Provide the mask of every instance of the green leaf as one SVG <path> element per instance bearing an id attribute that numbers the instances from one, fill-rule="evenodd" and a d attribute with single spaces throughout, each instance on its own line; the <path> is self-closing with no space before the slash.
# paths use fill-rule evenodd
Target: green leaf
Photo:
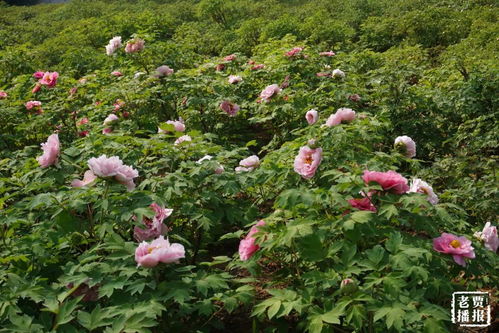
<path id="1" fill-rule="evenodd" d="M 269 320 L 270 319 L 271 319 L 277 314 L 281 307 L 281 303 L 282 304 L 280 300 L 275 300 L 272 305 L 268 308 L 267 312 Z"/>
<path id="2" fill-rule="evenodd" d="M 385 252 L 384 248 L 379 245 L 377 245 L 373 248 L 365 251 L 369 260 L 376 266 L 382 261 L 384 256 Z"/>
<path id="3" fill-rule="evenodd" d="M 55 324 L 54 326 L 55 328 L 59 327 L 59 326 L 69 322 L 74 318 L 73 312 L 75 311 L 82 296 L 75 298 L 65 302 L 59 308 L 58 313 L 55 320 Z"/>
<path id="4" fill-rule="evenodd" d="M 389 239 L 385 242 L 385 246 L 387 250 L 393 254 L 397 253 L 402 242 L 402 237 L 400 233 L 399 232 L 395 232 L 391 234 Z"/>
<path id="5" fill-rule="evenodd" d="M 303 259 L 314 262 L 323 260 L 326 256 L 326 249 L 324 248 L 320 238 L 316 233 L 300 238 L 298 242 L 298 248 L 301 255 Z"/>

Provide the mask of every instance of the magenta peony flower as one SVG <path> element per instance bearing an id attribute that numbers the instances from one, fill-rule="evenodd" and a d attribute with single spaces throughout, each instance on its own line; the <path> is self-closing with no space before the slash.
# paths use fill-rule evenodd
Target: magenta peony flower
<path id="1" fill-rule="evenodd" d="M 307 146 L 304 146 L 300 148 L 299 152 L 294 161 L 294 171 L 301 175 L 303 178 L 308 179 L 312 178 L 321 162 L 322 158 L 322 148 L 313 149 Z"/>
<path id="2" fill-rule="evenodd" d="M 335 56 L 335 53 L 332 51 L 327 51 L 325 52 L 320 52 L 319 55 L 322 56 L 329 56 L 327 57 Z"/>
<path id="3" fill-rule="evenodd" d="M 259 222 L 250 229 L 250 231 L 245 238 L 246 239 L 241 240 L 239 246 L 239 254 L 242 261 L 245 261 L 252 257 L 254 254 L 260 247 L 259 245 L 255 244 L 255 239 L 253 235 L 258 232 L 258 226 L 262 226 L 266 223 L 262 220 L 259 221 Z"/>
<path id="4" fill-rule="evenodd" d="M 289 57 L 293 57 L 299 55 L 303 50 L 303 48 L 299 47 L 294 47 L 293 49 L 285 53 L 285 56 Z"/>
<path id="5" fill-rule="evenodd" d="M 240 108 L 237 104 L 227 101 L 223 101 L 219 106 L 221 110 L 225 112 L 230 116 L 235 116 L 240 109 Z"/>
<path id="6" fill-rule="evenodd" d="M 229 55 L 225 57 L 224 56 L 224 61 L 230 62 L 236 59 L 236 55 L 234 54 L 230 54 L 232 55 Z"/>
<path id="7" fill-rule="evenodd" d="M 128 53 L 134 53 L 139 52 L 143 50 L 145 45 L 145 41 L 143 39 L 137 38 L 131 39 L 133 40 L 128 41 L 125 47 L 125 52 Z"/>
<path id="8" fill-rule="evenodd" d="M 54 87 L 57 83 L 58 76 L 59 76 L 58 72 L 45 72 L 43 76 L 39 81 L 40 84 L 45 85 L 50 88 Z"/>
<path id="9" fill-rule="evenodd" d="M 42 71 L 39 71 L 35 72 L 32 76 L 37 79 L 41 79 L 44 75 L 46 73 Z"/>
<path id="10" fill-rule="evenodd" d="M 123 164 L 119 157 L 115 156 L 109 158 L 105 155 L 101 155 L 101 156 L 97 158 L 93 158 L 89 159 L 88 164 L 91 171 L 97 176 L 103 178 L 113 177 L 120 183 L 126 186 L 129 191 L 133 190 L 135 186 L 133 179 L 138 177 L 138 171 L 129 166 Z"/>
<path id="11" fill-rule="evenodd" d="M 230 75 L 228 79 L 229 83 L 234 84 L 238 83 L 242 81 L 242 77 L 240 76 L 234 75 Z"/>
<path id="12" fill-rule="evenodd" d="M 433 189 L 429 184 L 424 181 L 420 179 L 413 179 L 413 180 L 410 186 L 409 193 L 421 193 L 427 195 L 427 199 L 430 203 L 434 205 L 438 203 L 439 200 L 437 195 L 434 193 Z"/>
<path id="13" fill-rule="evenodd" d="M 121 47 L 122 47 L 122 40 L 120 36 L 116 36 L 111 39 L 106 47 L 106 54 L 109 56 L 111 56 L 115 51 Z"/>
<path id="14" fill-rule="evenodd" d="M 170 67 L 166 65 L 161 65 L 163 66 L 159 66 L 156 70 L 156 77 L 162 77 L 172 75 L 174 72 L 174 70 L 170 68 Z"/>
<path id="15" fill-rule="evenodd" d="M 317 122 L 318 118 L 318 112 L 314 109 L 312 109 L 307 112 L 305 117 L 309 125 L 311 125 Z"/>
<path id="16" fill-rule="evenodd" d="M 53 134 L 48 137 L 47 143 L 41 143 L 41 147 L 43 151 L 43 155 L 37 158 L 38 162 L 42 168 L 45 168 L 56 163 L 58 159 L 60 152 L 60 144 L 58 134 Z"/>
<path id="17" fill-rule="evenodd" d="M 395 139 L 394 146 L 397 148 L 401 147 L 404 152 L 406 156 L 406 157 L 411 158 L 416 156 L 416 143 L 410 137 L 406 136 L 400 136 Z"/>
<path id="18" fill-rule="evenodd" d="M 163 222 L 163 220 L 171 215 L 174 209 L 166 209 L 162 207 L 155 203 L 154 203 L 149 206 L 155 211 L 155 215 L 152 220 L 146 217 L 143 217 L 142 222 L 145 227 L 146 228 L 142 228 L 138 226 L 134 227 L 134 238 L 140 242 L 161 236 L 167 232 L 167 226 Z"/>
<path id="19" fill-rule="evenodd" d="M 85 137 L 89 135 L 89 131 L 87 130 L 82 131 L 78 132 L 78 135 L 81 137 Z"/>
<path id="20" fill-rule="evenodd" d="M 184 142 L 191 142 L 192 140 L 192 138 L 188 135 L 184 135 L 180 137 L 174 142 L 175 147 L 176 146 Z"/>
<path id="21" fill-rule="evenodd" d="M 112 74 L 111 75 L 118 77 L 120 77 L 124 75 L 119 71 L 114 71 L 110 73 Z"/>
<path id="22" fill-rule="evenodd" d="M 269 101 L 272 97 L 280 93 L 282 90 L 277 84 L 273 84 L 268 86 L 261 92 L 262 93 L 260 95 L 261 99 L 265 101 Z"/>
<path id="23" fill-rule="evenodd" d="M 240 166 L 235 168 L 236 173 L 237 172 L 245 172 L 254 170 L 255 168 L 259 166 L 260 162 L 260 161 L 258 157 L 259 156 L 253 155 L 249 157 L 240 161 L 239 164 Z"/>
<path id="24" fill-rule="evenodd" d="M 472 259 L 475 258 L 474 248 L 471 245 L 471 241 L 464 237 L 459 237 L 452 234 L 442 233 L 441 237 L 435 238 L 433 240 L 433 244 L 434 250 L 439 252 L 453 255 L 453 258 L 456 263 L 464 267 L 467 265 L 464 258 L 468 258 Z"/>
<path id="25" fill-rule="evenodd" d="M 81 187 L 89 185 L 91 183 L 97 179 L 97 177 L 91 170 L 87 170 L 84 174 L 83 180 L 80 180 L 76 179 L 71 182 L 71 186 L 74 187 Z"/>
<path id="26" fill-rule="evenodd" d="M 409 186 L 407 184 L 407 179 L 398 173 L 391 170 L 387 172 L 380 172 L 365 170 L 362 178 L 367 186 L 371 182 L 377 182 L 384 190 L 397 194 L 401 194 L 405 193 L 409 190 Z"/>
<path id="27" fill-rule="evenodd" d="M 336 113 L 331 115 L 327 120 L 326 122 L 326 126 L 330 126 L 329 127 L 338 125 L 343 122 L 350 122 L 354 120 L 357 113 L 353 110 L 348 108 L 339 108 Z"/>
<path id="28" fill-rule="evenodd" d="M 105 135 L 109 134 L 113 132 L 112 128 L 105 128 L 102 130 L 102 134 L 106 134 Z"/>
<path id="29" fill-rule="evenodd" d="M 108 125 L 112 123 L 114 123 L 114 122 L 119 120 L 118 116 L 114 115 L 116 114 L 111 114 L 109 115 L 105 118 L 105 119 L 103 123 L 104 125 Z"/>
<path id="30" fill-rule="evenodd" d="M 490 222 L 487 222 L 481 232 L 477 232 L 473 235 L 479 239 L 484 241 L 484 246 L 491 251 L 496 252 L 499 246 L 499 240 L 496 226 L 492 226 Z"/>
<path id="31" fill-rule="evenodd" d="M 331 76 L 334 78 L 343 78 L 345 77 L 345 73 L 339 69 L 335 69 L 335 71 L 334 69 Z"/>
<path id="32" fill-rule="evenodd" d="M 135 255 L 135 260 L 139 266 L 150 268 L 155 266 L 159 263 L 177 263 L 181 258 L 185 258 L 185 250 L 182 244 L 175 243 L 169 244 L 168 238 L 165 240 L 163 236 L 159 236 L 157 239 L 153 240 L 150 244 L 144 241 L 136 248 Z"/>
<path id="33" fill-rule="evenodd" d="M 34 108 L 36 109 L 41 107 L 42 103 L 39 101 L 28 101 L 25 105 L 26 109 L 29 110 L 33 109 Z"/>
<path id="34" fill-rule="evenodd" d="M 375 212 L 377 211 L 376 207 L 373 205 L 368 197 L 364 197 L 366 198 L 354 199 L 352 199 L 348 200 L 349 204 L 354 208 L 356 208 L 360 210 L 372 211 Z"/>
<path id="35" fill-rule="evenodd" d="M 0 100 L 4 99 L 8 97 L 8 94 L 4 91 L 0 91 Z"/>

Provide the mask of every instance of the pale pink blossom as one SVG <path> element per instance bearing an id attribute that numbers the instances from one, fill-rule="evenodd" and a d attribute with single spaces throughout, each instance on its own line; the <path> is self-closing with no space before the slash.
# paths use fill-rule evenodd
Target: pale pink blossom
<path id="1" fill-rule="evenodd" d="M 410 186 L 409 193 L 419 193 L 424 194 L 427 196 L 427 200 L 433 205 L 437 204 L 439 200 L 437 195 L 434 193 L 433 189 L 429 184 L 424 181 L 420 179 L 413 179 Z"/>
<path id="2" fill-rule="evenodd" d="M 249 157 L 244 159 L 239 162 L 239 167 L 236 167 L 235 170 L 237 172 L 245 172 L 254 170 L 255 168 L 259 166 L 260 162 L 260 161 L 258 157 L 259 156 L 253 155 Z"/>
<path id="3" fill-rule="evenodd" d="M 261 220 L 252 227 L 246 237 L 240 241 L 239 248 L 239 253 L 241 261 L 245 261 L 251 258 L 254 254 L 260 247 L 259 245 L 255 243 L 256 239 L 252 236 L 259 231 L 258 228 L 260 226 L 265 226 L 265 221 Z"/>
<path id="4" fill-rule="evenodd" d="M 303 48 L 299 47 L 294 47 L 293 49 L 285 53 L 285 56 L 289 57 L 293 57 L 299 55 L 303 50 Z"/>
<path id="5" fill-rule="evenodd" d="M 45 168 L 56 163 L 57 163 L 60 152 L 60 144 L 58 134 L 53 134 L 48 137 L 47 143 L 41 143 L 41 147 L 43 151 L 43 154 L 37 158 L 39 165 L 43 168 Z"/>
<path id="6" fill-rule="evenodd" d="M 170 67 L 166 65 L 161 65 L 163 66 L 159 66 L 156 70 L 156 77 L 162 77 L 172 75 L 174 72 L 174 70 L 170 68 Z"/>
<path id="7" fill-rule="evenodd" d="M 294 171 L 301 175 L 303 178 L 308 179 L 312 178 L 321 162 L 322 158 L 322 148 L 317 148 L 313 149 L 307 146 L 304 146 L 300 148 L 299 152 L 294 161 Z"/>
<path id="8" fill-rule="evenodd" d="M 173 209 L 169 209 L 158 205 L 157 203 L 154 203 L 149 206 L 151 207 L 155 213 L 154 217 L 151 219 L 144 216 L 142 220 L 143 228 L 138 226 L 134 226 L 134 238 L 139 242 L 150 239 L 155 238 L 166 233 L 168 229 L 166 225 L 162 222 L 173 213 Z"/>
<path id="9" fill-rule="evenodd" d="M 109 158 L 105 155 L 101 155 L 100 157 L 96 158 L 92 158 L 88 161 L 88 165 L 91 171 L 97 176 L 102 178 L 106 178 L 113 177 L 120 183 L 126 186 L 129 191 L 133 190 L 135 186 L 133 179 L 138 177 L 138 171 L 129 166 L 123 164 L 119 157 L 115 156 Z"/>
<path id="10" fill-rule="evenodd" d="M 339 69 L 335 69 L 334 71 L 333 69 L 332 76 L 334 78 L 343 78 L 345 77 L 345 73 Z"/>
<path id="11" fill-rule="evenodd" d="M 240 76 L 234 75 L 230 75 L 228 79 L 228 81 L 230 84 L 234 84 L 238 83 L 242 81 L 242 77 Z"/>
<path id="12" fill-rule="evenodd" d="M 8 94 L 4 91 L 0 91 L 0 100 L 4 99 L 8 97 Z"/>
<path id="13" fill-rule="evenodd" d="M 117 99 L 113 105 L 114 107 L 114 111 L 118 111 L 119 110 L 124 106 L 127 104 L 122 100 L 121 99 Z"/>
<path id="14" fill-rule="evenodd" d="M 446 233 L 442 233 L 441 236 L 433 239 L 433 246 L 434 250 L 442 253 L 451 254 L 455 262 L 460 265 L 464 267 L 466 266 L 465 258 L 469 258 L 471 259 L 475 258 L 474 248 L 471 245 L 471 241 L 464 237 L 459 237 L 455 235 Z"/>
<path id="15" fill-rule="evenodd" d="M 329 56 L 327 57 L 335 56 L 335 53 L 332 51 L 326 51 L 324 52 L 320 52 L 319 55 L 322 56 Z"/>
<path id="16" fill-rule="evenodd" d="M 113 54 L 114 54 L 115 51 L 121 47 L 122 47 L 122 40 L 120 36 L 116 36 L 111 39 L 106 47 L 106 54 L 109 56 Z"/>
<path id="17" fill-rule="evenodd" d="M 119 120 L 118 116 L 114 115 L 116 114 L 111 114 L 109 115 L 105 118 L 105 119 L 103 123 L 104 125 L 108 125 L 112 123 L 114 123 L 114 122 Z"/>
<path id="18" fill-rule="evenodd" d="M 496 226 L 492 226 L 490 222 L 487 222 L 481 232 L 477 232 L 473 235 L 484 242 L 484 246 L 491 251 L 496 252 L 499 246 L 499 240 Z"/>
<path id="19" fill-rule="evenodd" d="M 43 76 L 39 81 L 40 84 L 45 85 L 50 88 L 54 87 L 57 83 L 58 76 L 59 76 L 58 72 L 45 72 Z"/>
<path id="20" fill-rule="evenodd" d="M 102 130 L 102 134 L 108 134 L 112 133 L 113 129 L 112 131 L 112 128 L 105 128 Z"/>
<path id="21" fill-rule="evenodd" d="M 143 39 L 137 38 L 131 39 L 133 40 L 128 41 L 125 47 L 125 52 L 128 53 L 134 53 L 142 51 L 144 48 L 145 42 Z"/>
<path id="22" fill-rule="evenodd" d="M 229 55 L 225 57 L 224 56 L 224 61 L 230 62 L 236 59 L 236 55 L 234 54 L 230 54 L 232 55 Z"/>
<path id="23" fill-rule="evenodd" d="M 77 124 L 75 125 L 80 126 L 90 123 L 89 122 L 89 121 L 87 117 L 85 117 L 81 119 L 77 122 Z"/>
<path id="24" fill-rule="evenodd" d="M 261 99 L 265 101 L 269 101 L 272 97 L 280 93 L 282 90 L 277 84 L 273 84 L 268 86 L 261 92 L 260 97 Z"/>
<path id="25" fill-rule="evenodd" d="M 153 240 L 150 244 L 145 241 L 139 244 L 135 252 L 135 260 L 139 266 L 150 268 L 150 267 L 154 267 L 160 263 L 177 263 L 181 258 L 185 258 L 185 250 L 182 244 L 176 243 L 171 243 L 161 235 L 157 239 Z"/>
<path id="26" fill-rule="evenodd" d="M 407 184 L 407 179 L 398 173 L 391 170 L 387 172 L 380 172 L 365 170 L 362 177 L 366 185 L 372 182 L 378 183 L 384 190 L 397 194 L 401 194 L 405 193 L 409 190 L 409 186 Z"/>
<path id="27" fill-rule="evenodd" d="M 174 130 L 178 132 L 184 132 L 186 128 L 182 118 L 179 118 L 179 120 L 173 120 L 175 121 L 169 120 L 165 123 L 171 125 L 175 126 L 174 127 Z M 163 130 L 160 128 L 158 128 L 158 133 L 167 133 L 167 131 Z"/>
<path id="28" fill-rule="evenodd" d="M 97 177 L 91 170 L 87 170 L 84 174 L 83 180 L 76 179 L 71 182 L 71 186 L 74 187 L 81 187 L 89 185 L 91 183 L 97 179 Z"/>
<path id="29" fill-rule="evenodd" d="M 191 142 L 192 140 L 192 138 L 188 135 L 184 135 L 176 139 L 176 141 L 174 143 L 175 147 L 176 146 L 184 142 Z"/>
<path id="30" fill-rule="evenodd" d="M 309 110 L 306 114 L 305 117 L 309 125 L 311 125 L 317 122 L 319 116 L 317 111 L 315 109 L 311 109 L 313 110 Z"/>
<path id="31" fill-rule="evenodd" d="M 112 74 L 111 75 L 118 77 L 122 76 L 123 74 L 119 71 L 114 71 L 110 73 Z"/>
<path id="32" fill-rule="evenodd" d="M 219 106 L 221 110 L 225 112 L 229 115 L 231 116 L 235 116 L 240 109 L 240 108 L 237 104 L 227 101 L 223 101 Z"/>
<path id="33" fill-rule="evenodd" d="M 44 76 L 45 72 L 43 71 L 38 71 L 34 73 L 33 76 L 33 77 L 37 79 L 41 79 Z"/>
<path id="34" fill-rule="evenodd" d="M 33 109 L 34 108 L 36 109 L 41 107 L 42 103 L 39 101 L 28 101 L 25 105 L 26 109 L 29 110 Z"/>
<path id="35" fill-rule="evenodd" d="M 217 161 L 216 166 L 216 167 L 214 171 L 216 174 L 220 174 L 224 172 L 224 167 L 220 164 Z M 199 160 L 195 162 L 198 164 L 204 163 L 202 162 L 207 161 L 208 161 L 212 159 L 213 157 L 210 155 L 206 155 Z"/>
<path id="36" fill-rule="evenodd" d="M 396 148 L 401 147 L 404 152 L 406 157 L 411 158 L 416 156 L 416 143 L 408 136 L 400 136 L 395 139 L 394 145 Z"/>
<path id="37" fill-rule="evenodd" d="M 353 110 L 348 108 L 341 108 L 336 111 L 338 112 L 332 114 L 327 120 L 325 125 L 329 127 L 338 125 L 345 122 L 350 122 L 354 120 L 357 113 Z"/>

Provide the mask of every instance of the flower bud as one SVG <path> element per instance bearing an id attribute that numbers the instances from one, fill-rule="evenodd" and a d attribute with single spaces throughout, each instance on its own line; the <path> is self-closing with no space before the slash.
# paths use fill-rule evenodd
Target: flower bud
<path id="1" fill-rule="evenodd" d="M 343 280 L 342 279 L 340 286 L 340 290 L 341 290 L 343 294 L 350 294 L 354 293 L 358 289 L 357 285 L 353 279 L 347 278 Z"/>

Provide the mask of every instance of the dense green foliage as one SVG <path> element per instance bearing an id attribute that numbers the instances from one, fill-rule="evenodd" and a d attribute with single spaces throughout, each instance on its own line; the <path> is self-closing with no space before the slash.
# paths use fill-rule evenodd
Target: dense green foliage
<path id="1" fill-rule="evenodd" d="M 486 290 L 497 296 L 499 277 L 497 253 L 488 250 L 472 235 L 488 221 L 497 224 L 497 168 L 499 81 L 498 9 L 495 1 L 391 0 L 306 0 L 97 1 L 74 0 L 64 4 L 17 7 L 0 2 L 0 89 L 9 95 L 0 101 L 0 332 L 213 332 L 220 331 L 289 332 L 444 332 L 453 330 L 449 307 L 453 290 Z M 153 268 L 136 267 L 133 228 L 145 217 L 154 215 L 149 206 L 153 201 L 174 210 L 167 220 L 169 240 L 184 245 L 187 256 L 177 264 L 161 264 Z M 395 170 L 407 178 L 421 178 L 432 185 L 441 202 L 433 206 L 420 194 L 374 196 L 377 212 L 355 210 L 346 201 L 378 186 L 361 182 L 364 169 L 379 171 Z M 121 185 L 100 178 L 93 186 L 73 188 L 70 181 L 82 178 L 89 159 L 104 154 L 118 157 L 139 171 L 136 190 L 129 192 Z M 433 251 L 432 239 L 446 231 L 472 240 L 476 256 L 464 269 L 453 262 L 452 256 Z M 323 150 L 323 160 L 314 177 L 308 181 L 293 171 L 293 159 L 312 137 Z M 57 130 L 62 145 L 58 164 L 42 169 L 35 158 L 43 153 L 38 146 Z M 241 261 L 237 253 L 239 241 L 257 220 L 267 222 L 256 236 L 260 248 L 249 261 Z M 105 46 L 113 36 L 122 36 L 124 42 L 136 36 L 146 40 L 142 53 L 106 55 Z M 341 106 L 357 111 L 356 121 L 328 128 L 320 125 Z M 57 86 L 32 93 L 35 71 L 58 71 Z M 408 159 L 392 147 L 395 137 L 408 134 L 417 144 L 417 158 Z M 260 156 L 261 166 L 250 172 L 233 172 L 240 160 L 254 154 Z M 104 119 L 113 111 L 117 99 L 124 103 L 116 113 L 120 118 L 109 135 L 102 134 Z M 164 121 L 184 118 L 187 133 L 157 134 L 158 128 L 173 131 Z M 281 84 L 283 91 L 269 102 L 258 101 L 259 93 L 270 84 Z M 224 99 L 238 104 L 241 110 L 232 118 L 218 108 Z M 156 67 L 168 64 L 176 73 L 160 78 L 154 76 Z M 304 114 L 311 109 L 319 110 L 319 123 L 308 126 Z M 26 111 L 26 101 L 42 101 L 43 114 Z M 347 277 L 355 280 L 358 290 L 340 290 L 340 282 Z M 347 73 L 344 79 L 317 75 L 337 68 Z M 174 145 L 174 140 L 184 134 L 192 136 L 192 142 Z M 285 53 L 298 46 L 304 49 L 300 55 L 288 58 Z M 228 75 L 241 75 L 243 82 L 228 84 Z M 318 52 L 334 50 L 334 57 L 321 57 Z M 214 156 L 212 161 L 195 163 L 206 154 Z M 83 297 L 97 289 L 97 300 Z M 266 67 L 254 71 L 249 60 Z M 214 174 L 219 162 L 226 172 Z M 88 130 L 90 135 L 80 138 L 80 131 Z M 234 61 L 223 59 L 234 52 Z M 88 125 L 78 124 L 86 116 Z M 122 77 L 109 74 L 120 70 Z"/>

